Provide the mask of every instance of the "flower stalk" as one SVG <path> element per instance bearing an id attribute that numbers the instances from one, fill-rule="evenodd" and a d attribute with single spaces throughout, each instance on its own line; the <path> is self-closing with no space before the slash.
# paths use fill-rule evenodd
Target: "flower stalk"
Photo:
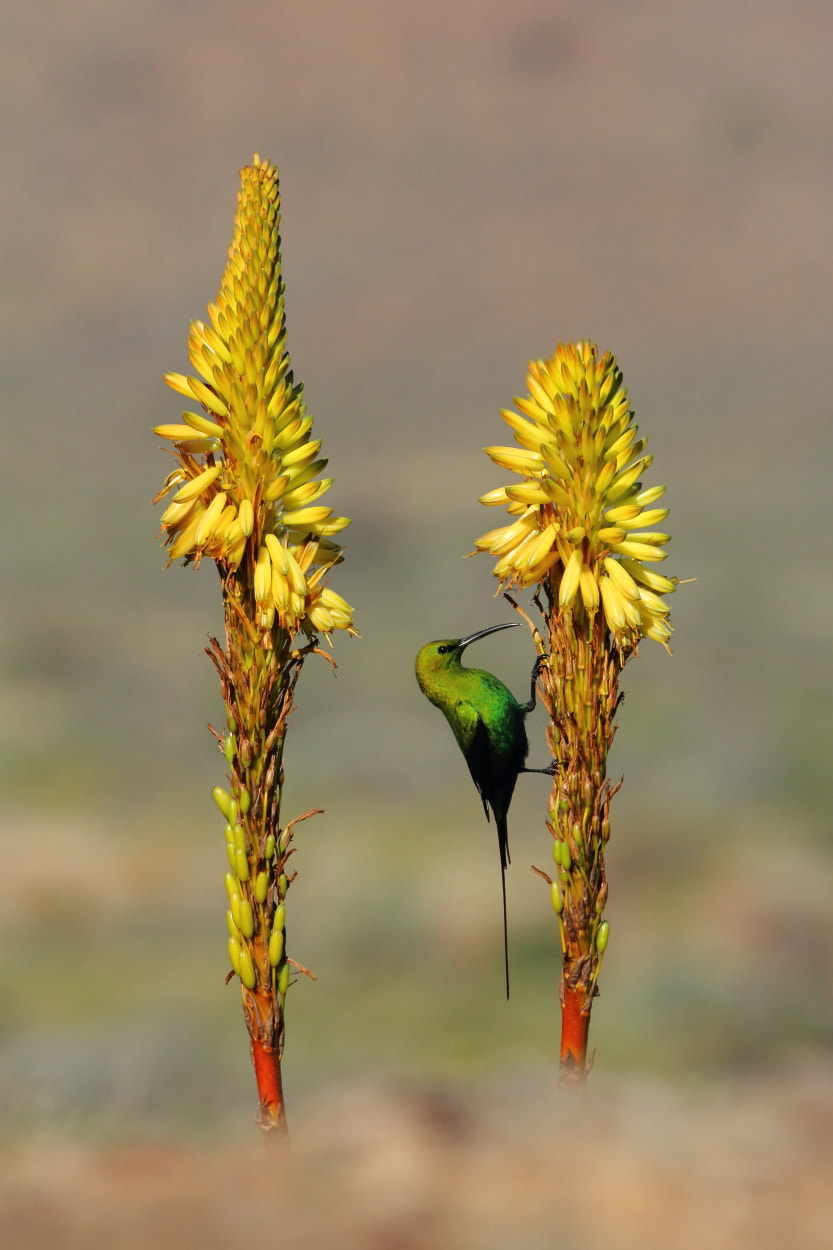
<path id="1" fill-rule="evenodd" d="M 669 608 L 661 596 L 673 592 L 679 580 L 661 575 L 651 566 L 665 559 L 669 535 L 645 528 L 664 521 L 668 509 L 653 507 L 665 492 L 662 486 L 643 489 L 641 478 L 652 462 L 638 433 L 616 358 L 588 342 L 558 345 L 552 359 L 529 362 L 528 396 L 515 398 L 516 410 L 501 411 L 519 446 L 486 448 L 495 464 L 517 473 L 521 481 L 489 492 L 480 501 L 488 506 L 506 505 L 512 522 L 478 538 L 476 549 L 499 557 L 493 571 L 503 592 L 534 587 L 533 602 L 540 616 L 540 626 L 507 594 L 530 628 L 542 663 L 538 690 L 548 714 L 547 742 L 558 765 L 547 810 L 555 876 L 535 867 L 534 871 L 547 882 L 558 925 L 562 956 L 560 995 L 562 1021 L 560 1072 L 565 1084 L 583 1084 L 588 1070 L 588 1032 L 600 969 L 609 938 L 609 924 L 603 916 L 608 894 L 604 850 L 610 835 L 610 803 L 619 786 L 607 779 L 607 758 L 616 730 L 620 672 L 645 637 L 670 647 Z"/>
<path id="2" fill-rule="evenodd" d="M 225 823 L 229 979 L 238 979 L 259 1095 L 259 1126 L 273 1137 L 287 1134 L 281 1068 L 284 1047 L 286 998 L 294 971 L 309 972 L 286 955 L 286 898 L 295 874 L 290 867 L 295 826 L 314 811 L 281 825 L 286 731 L 301 667 L 310 653 L 321 654 L 319 639 L 341 629 L 353 634 L 352 609 L 328 584 L 329 573 L 343 558 L 335 537 L 350 523 L 319 503 L 333 481 L 320 476 L 325 467 L 299 385 L 294 382 L 285 345 L 284 287 L 280 264 L 280 204 L 277 168 L 256 156 L 242 172 L 233 237 L 219 293 L 208 307 L 208 322 L 192 321 L 187 351 L 196 375 L 167 374 L 164 381 L 199 411 L 184 411 L 182 424 L 156 426 L 154 431 L 168 442 L 176 464 L 154 502 L 174 491 L 161 520 L 170 562 L 180 557 L 196 569 L 205 556 L 214 560 L 219 574 L 225 621 L 224 643 L 213 637 L 206 649 L 219 675 L 227 722 L 225 734 L 214 731 L 228 767 L 228 787 L 215 787 L 212 795 Z"/>

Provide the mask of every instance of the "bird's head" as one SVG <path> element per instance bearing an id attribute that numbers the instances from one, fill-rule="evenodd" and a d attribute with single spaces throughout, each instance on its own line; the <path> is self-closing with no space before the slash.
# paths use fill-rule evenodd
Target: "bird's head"
<path id="1" fill-rule="evenodd" d="M 461 667 L 460 660 L 463 651 L 471 643 L 492 633 L 517 626 L 518 622 L 509 622 L 483 629 L 462 638 L 435 640 L 422 647 L 416 658 L 416 672 L 417 680 L 424 693 L 430 698 L 436 683 L 442 680 L 442 676 L 450 670 Z"/>

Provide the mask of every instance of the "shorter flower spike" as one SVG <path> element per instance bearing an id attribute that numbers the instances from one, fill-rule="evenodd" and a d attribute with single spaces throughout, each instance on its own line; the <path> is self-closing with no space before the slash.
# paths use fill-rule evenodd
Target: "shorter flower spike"
<path id="1" fill-rule="evenodd" d="M 476 549 L 498 557 L 494 570 L 502 589 L 531 586 L 549 577 L 556 587 L 559 605 L 568 610 L 579 604 L 589 616 L 601 609 L 617 648 L 623 656 L 635 649 L 641 637 L 653 638 L 667 647 L 671 631 L 668 605 L 658 596 L 674 591 L 678 579 L 662 577 L 644 566 L 665 560 L 669 535 L 644 529 L 667 518 L 668 509 L 649 507 L 664 494 L 664 486 L 642 490 L 641 477 L 652 461 L 638 435 L 621 374 L 610 351 L 600 357 L 595 343 L 559 344 L 552 358 L 530 362 L 527 378 L 528 396 L 514 400 L 520 413 L 506 409 L 501 413 L 520 447 L 488 447 L 486 452 L 496 464 L 520 475 L 522 483 L 494 489 L 480 499 L 487 507 L 505 503 L 514 520 L 508 526 L 489 531 L 476 541 Z"/>

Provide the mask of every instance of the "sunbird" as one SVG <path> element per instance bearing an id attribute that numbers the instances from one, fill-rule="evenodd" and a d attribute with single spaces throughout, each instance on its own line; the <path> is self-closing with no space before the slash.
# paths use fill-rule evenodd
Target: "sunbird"
<path id="1" fill-rule="evenodd" d="M 495 819 L 501 860 L 506 993 L 509 998 L 508 938 L 505 875 L 509 860 L 507 814 L 518 776 L 522 772 L 538 772 L 552 775 L 558 766 L 555 760 L 545 769 L 528 769 L 525 764 L 529 748 L 524 720 L 536 705 L 536 683 L 544 657 L 538 656 L 532 671 L 530 697 L 527 703 L 519 704 L 509 689 L 494 675 L 484 670 L 464 667 L 461 662 L 462 653 L 471 643 L 497 631 L 517 626 L 518 622 L 508 622 L 477 631 L 463 638 L 438 640 L 426 644 L 418 653 L 415 667 L 418 684 L 428 699 L 443 712 L 464 756 L 488 820 L 490 807 Z"/>

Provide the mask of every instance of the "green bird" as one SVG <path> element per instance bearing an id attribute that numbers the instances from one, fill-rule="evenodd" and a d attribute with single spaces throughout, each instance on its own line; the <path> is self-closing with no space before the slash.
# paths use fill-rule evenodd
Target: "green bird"
<path id="1" fill-rule="evenodd" d="M 528 769 L 525 764 L 529 747 L 524 721 L 535 705 L 536 684 L 543 658 L 539 656 L 532 671 L 530 700 L 520 705 L 509 689 L 494 675 L 484 670 L 464 667 L 461 662 L 462 653 L 472 642 L 503 629 L 515 627 L 519 622 L 509 622 L 484 629 L 459 639 L 447 639 L 430 642 L 419 651 L 415 665 L 418 684 L 428 699 L 443 712 L 465 758 L 488 820 L 490 807 L 495 819 L 501 860 L 506 993 L 509 998 L 508 942 L 505 876 L 509 860 L 507 814 L 518 776 L 522 772 L 538 772 L 552 775 L 558 765 L 554 762 L 544 769 Z"/>

